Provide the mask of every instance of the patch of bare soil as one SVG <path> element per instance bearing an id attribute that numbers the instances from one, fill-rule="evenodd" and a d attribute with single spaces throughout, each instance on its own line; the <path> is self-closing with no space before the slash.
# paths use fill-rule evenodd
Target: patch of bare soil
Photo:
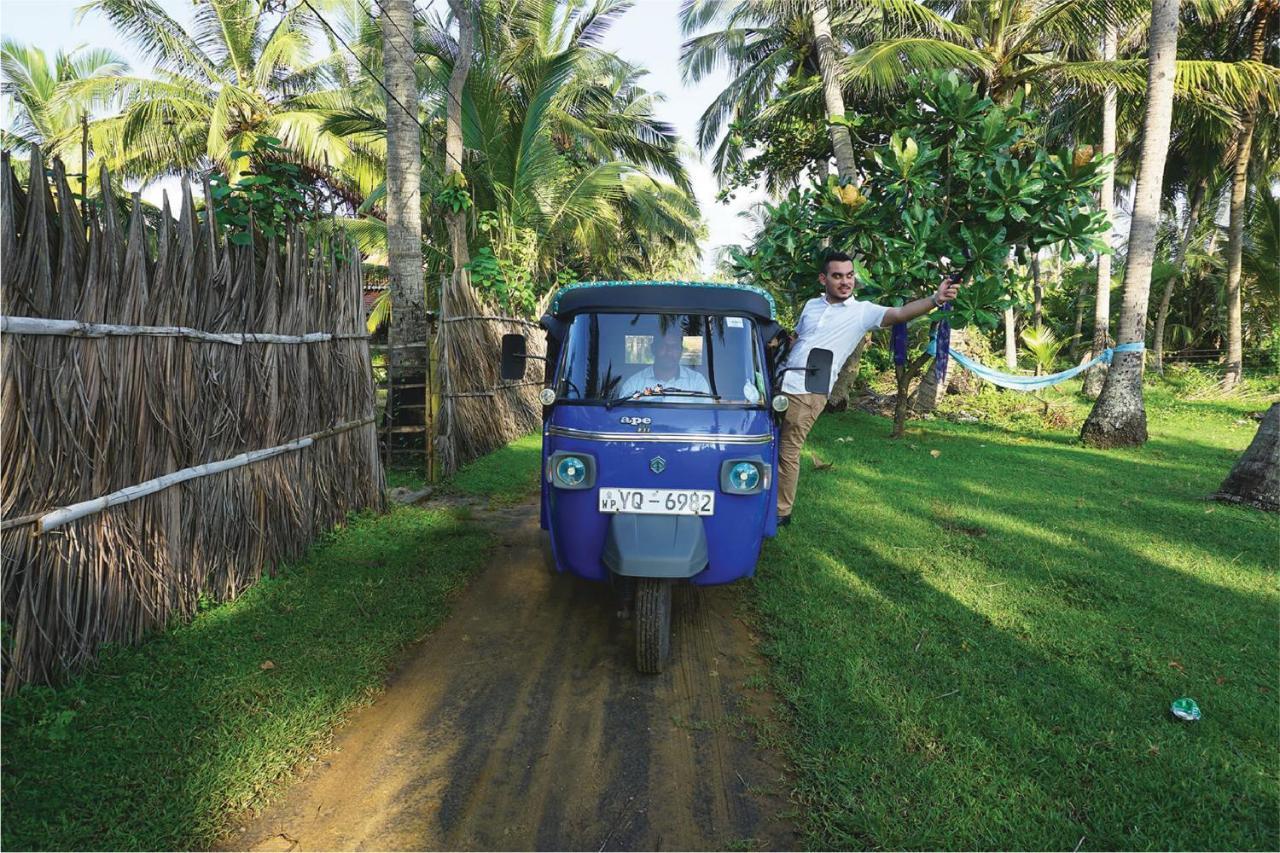
<path id="1" fill-rule="evenodd" d="M 547 562 L 535 505 L 479 512 L 502 540 L 495 557 L 459 599 L 448 622 L 413 649 L 381 698 L 355 715 L 335 739 L 334 748 L 273 807 L 224 841 L 229 849 L 476 849 L 609 850 L 794 849 L 800 842 L 788 818 L 782 759 L 753 745 L 752 722 L 769 714 L 769 697 L 746 686 L 764 668 L 745 625 L 735 614 L 739 592 L 733 588 L 676 588 L 671 663 L 661 676 L 643 676 L 634 670 L 631 622 L 619 619 L 611 589 L 555 574 Z"/>

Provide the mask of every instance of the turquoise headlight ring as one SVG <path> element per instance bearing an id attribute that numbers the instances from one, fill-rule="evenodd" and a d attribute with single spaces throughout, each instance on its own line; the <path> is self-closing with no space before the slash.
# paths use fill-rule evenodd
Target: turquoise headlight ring
<path id="1" fill-rule="evenodd" d="M 547 480 L 555 487 L 568 490 L 582 490 L 594 487 L 596 480 L 596 462 L 593 456 L 587 453 L 559 451 L 550 455 L 547 464 Z"/>
<path id="2" fill-rule="evenodd" d="M 730 470 L 729 478 L 732 486 L 738 491 L 749 492 L 755 489 L 761 478 L 761 472 L 754 462 L 738 462 Z"/>
<path id="3" fill-rule="evenodd" d="M 586 465 L 580 458 L 569 456 L 560 459 L 556 467 L 556 475 L 561 484 L 572 487 L 580 485 L 585 478 L 586 472 Z"/>
<path id="4" fill-rule="evenodd" d="M 735 495 L 752 495 L 767 491 L 771 484 L 772 466 L 758 457 L 743 459 L 730 459 L 722 462 L 720 470 L 720 487 L 723 492 Z"/>

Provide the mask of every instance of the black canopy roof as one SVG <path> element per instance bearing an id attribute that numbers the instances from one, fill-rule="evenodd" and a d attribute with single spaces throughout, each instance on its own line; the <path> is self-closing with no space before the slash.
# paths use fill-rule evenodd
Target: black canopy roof
<path id="1" fill-rule="evenodd" d="M 746 314 L 767 322 L 776 319 L 774 300 L 766 291 L 750 285 L 714 282 L 598 281 L 568 285 L 557 292 L 550 306 L 550 315 L 560 320 L 585 311 L 616 312 L 735 314 Z"/>

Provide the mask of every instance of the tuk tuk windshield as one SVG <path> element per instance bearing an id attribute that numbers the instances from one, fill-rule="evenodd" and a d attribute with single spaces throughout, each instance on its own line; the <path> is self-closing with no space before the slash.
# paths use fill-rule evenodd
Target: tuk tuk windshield
<path id="1" fill-rule="evenodd" d="M 688 314 L 599 314 L 577 314 L 566 336 L 556 391 L 559 399 L 619 403 L 655 403 L 763 405 L 766 390 L 753 321 L 747 317 Z"/>

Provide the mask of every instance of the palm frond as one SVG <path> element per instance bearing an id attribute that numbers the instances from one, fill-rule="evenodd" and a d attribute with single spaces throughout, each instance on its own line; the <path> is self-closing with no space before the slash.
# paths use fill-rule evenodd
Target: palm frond
<path id="1" fill-rule="evenodd" d="M 911 36 L 946 39 L 955 43 L 970 47 L 974 45 L 973 35 L 969 29 L 917 0 L 828 0 L 838 30 L 839 18 L 842 14 L 851 16 L 863 27 L 874 26 L 879 38 Z"/>
<path id="2" fill-rule="evenodd" d="M 733 0 L 682 0 L 678 14 L 678 18 L 682 35 L 688 35 L 722 18 L 728 10 L 739 4 Z"/>
<path id="3" fill-rule="evenodd" d="M 576 20 L 573 33 L 569 45 L 584 47 L 598 46 L 610 28 L 616 23 L 618 19 L 634 6 L 633 0 L 595 0 L 593 7 Z"/>
<path id="4" fill-rule="evenodd" d="M 776 52 L 734 77 L 728 84 L 713 100 L 699 118 L 697 128 L 697 147 L 704 152 L 714 145 L 726 121 L 748 119 L 767 105 L 775 89 L 776 82 L 792 59 L 783 52 Z"/>
<path id="5" fill-rule="evenodd" d="M 1038 8 L 1017 27 L 1005 50 L 1006 55 L 1027 54 L 1038 43 L 1074 44 L 1097 41 L 1107 26 L 1114 26 L 1123 30 L 1150 13 L 1150 0 L 1051 0 Z"/>
<path id="6" fill-rule="evenodd" d="M 374 334 L 386 322 L 391 319 L 392 313 L 391 291 L 389 289 L 380 293 L 371 306 L 366 322 L 366 329 L 369 334 Z"/>
<path id="7" fill-rule="evenodd" d="M 857 51 L 845 60 L 841 69 L 842 84 L 850 88 L 871 93 L 882 93 L 898 90 L 911 74 L 941 69 L 960 68 L 969 73 L 981 73 L 994 67 L 991 58 L 982 52 L 938 39 L 924 38 L 899 38 L 875 42 Z"/>
<path id="8" fill-rule="evenodd" d="M 224 81 L 217 69 L 217 64 L 207 56 L 196 41 L 154 0 L 92 0 L 79 10 L 80 17 L 95 10 L 101 14 L 159 68 L 178 73 L 185 73 L 210 86 Z"/>

